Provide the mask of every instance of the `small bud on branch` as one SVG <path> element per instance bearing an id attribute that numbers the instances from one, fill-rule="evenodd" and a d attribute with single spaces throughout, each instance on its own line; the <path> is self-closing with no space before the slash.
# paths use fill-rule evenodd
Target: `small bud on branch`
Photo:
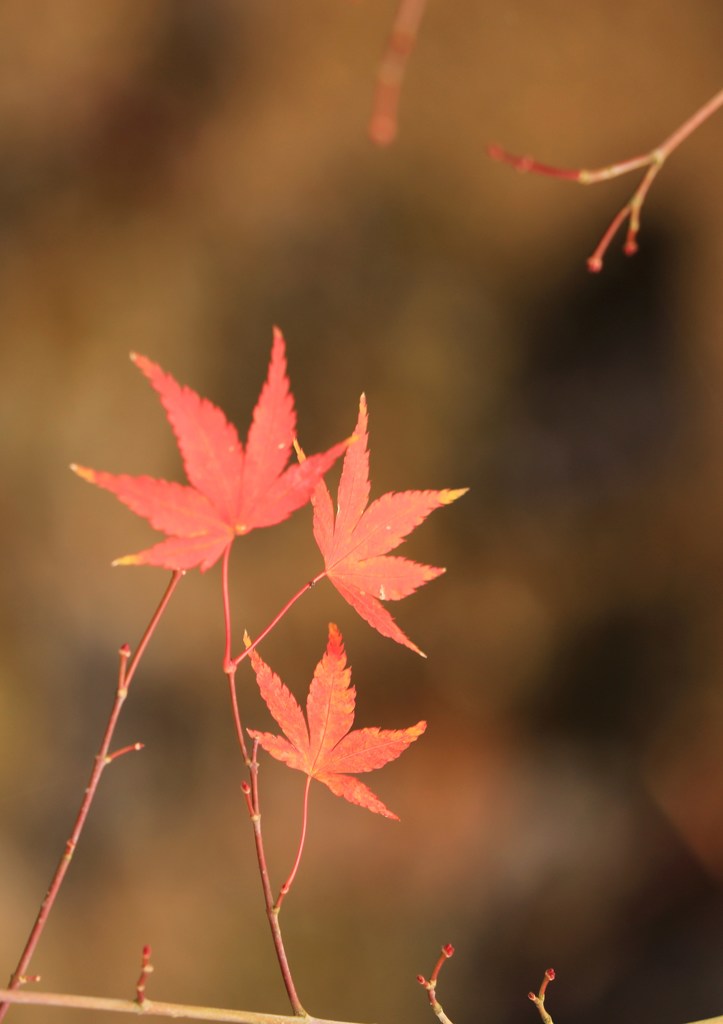
<path id="1" fill-rule="evenodd" d="M 544 1006 L 546 990 L 550 982 L 555 979 L 555 972 L 553 968 L 549 968 L 545 972 L 540 988 L 537 994 L 533 992 L 528 992 L 528 998 L 534 1003 L 537 1008 L 543 1024 L 553 1024 L 552 1018 Z"/>
<path id="2" fill-rule="evenodd" d="M 628 201 L 614 217 L 587 262 L 588 270 L 592 272 L 602 271 L 604 256 L 613 238 L 621 226 L 628 220 L 628 228 L 622 250 L 627 255 L 634 255 L 638 250 L 637 236 L 640 228 L 640 216 L 642 207 L 652 183 L 670 154 L 704 122 L 723 105 L 723 89 L 700 108 L 657 147 L 640 156 L 592 170 L 584 169 L 567 169 L 541 163 L 528 156 L 515 156 L 496 144 L 488 146 L 488 155 L 494 160 L 509 164 L 521 173 L 533 173 L 576 182 L 583 185 L 599 183 L 643 168 L 647 170 L 640 183 Z"/>

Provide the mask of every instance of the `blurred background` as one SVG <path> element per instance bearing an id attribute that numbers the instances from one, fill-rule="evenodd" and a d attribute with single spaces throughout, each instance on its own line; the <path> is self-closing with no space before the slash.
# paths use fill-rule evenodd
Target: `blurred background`
<path id="1" fill-rule="evenodd" d="M 127 356 L 139 350 L 224 408 L 244 437 L 268 361 L 273 323 L 285 330 L 303 447 L 317 451 L 351 432 L 361 390 L 369 395 L 373 496 L 394 489 L 470 486 L 463 501 L 434 515 L 399 553 L 448 567 L 448 575 L 391 609 L 428 661 L 373 633 L 327 584 L 312 590 L 261 649 L 299 697 L 305 693 L 332 619 L 341 626 L 359 693 L 357 724 L 397 728 L 427 717 L 426 737 L 369 783 L 403 820 L 395 825 L 313 789 L 306 858 L 281 917 L 301 999 L 317 1016 L 405 1024 L 434 1019 L 414 976 L 430 972 L 442 943 L 456 944 L 438 991 L 452 1020 L 531 1024 L 537 1016 L 525 997 L 551 965 L 559 972 L 547 1002 L 555 1020 L 678 1023 L 723 1012 L 723 605 L 723 420 L 723 243 L 721 114 L 688 140 L 664 168 L 645 205 L 639 255 L 627 260 L 614 242 L 602 275 L 588 275 L 584 261 L 636 182 L 631 177 L 592 189 L 517 174 L 485 157 L 491 140 L 555 165 L 596 167 L 654 147 L 719 88 L 723 8 L 718 0 L 430 2 L 403 90 L 399 141 L 382 151 L 366 139 L 374 77 L 395 12 L 395 0 L 3 0 L 0 6 L 0 399 L 2 426 L 0 677 L 0 958 L 10 974 L 69 831 L 113 697 L 119 644 L 137 642 L 167 582 L 161 569 L 110 569 L 111 559 L 153 543 L 154 532 L 113 499 L 72 477 L 67 463 L 182 479 L 182 466 L 158 400 Z M 287 1013 L 262 906 L 223 674 L 219 568 L 185 578 L 134 682 L 116 740 L 147 745 L 108 770 L 62 894 L 33 963 L 45 989 L 133 997 L 143 943 L 154 948 L 150 997 Z M 235 545 L 232 580 L 236 636 L 258 632 L 319 565 L 307 508 L 273 531 L 260 531 Z M 272 876 L 281 885 L 297 843 L 303 778 L 268 760 L 262 768 L 264 819 Z M 246 724 L 268 728 L 246 666 L 239 691 Z M 103 1015 L 16 1008 L 18 1021 L 104 1021 Z"/>

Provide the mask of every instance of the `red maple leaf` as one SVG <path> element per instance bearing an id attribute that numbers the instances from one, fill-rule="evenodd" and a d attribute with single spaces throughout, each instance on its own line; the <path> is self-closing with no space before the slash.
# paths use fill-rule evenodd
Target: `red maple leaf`
<path id="1" fill-rule="evenodd" d="M 412 593 L 422 585 L 443 573 L 444 569 L 418 563 L 403 557 L 387 555 L 434 510 L 454 501 L 466 492 L 468 488 L 418 491 L 388 492 L 368 505 L 370 489 L 369 478 L 368 423 L 366 400 L 362 394 L 357 424 L 354 433 L 355 443 L 346 450 L 338 491 L 336 517 L 328 488 L 322 479 L 312 497 L 314 535 L 325 562 L 325 574 L 348 603 L 376 630 L 424 656 L 423 652 L 404 634 L 380 601 L 401 599 Z"/>
<path id="2" fill-rule="evenodd" d="M 112 492 L 137 514 L 148 519 L 152 526 L 168 535 L 167 539 L 146 550 L 114 560 L 114 565 L 153 565 L 175 570 L 210 569 L 238 535 L 281 522 L 307 502 L 322 477 L 347 446 L 345 441 L 300 463 L 287 466 L 295 437 L 296 415 L 287 373 L 284 338 L 275 328 L 268 375 L 255 408 L 245 450 L 234 427 L 218 407 L 177 381 L 146 357 L 132 353 L 131 358 L 158 392 L 177 441 L 190 486 L 146 476 L 117 475 L 76 465 L 70 467 L 84 479 Z"/>
<path id="3" fill-rule="evenodd" d="M 424 721 L 403 730 L 382 730 L 375 727 L 351 731 L 354 716 L 356 691 L 350 683 L 351 671 L 348 667 L 341 634 L 335 624 L 330 624 L 327 650 L 316 668 L 307 698 L 306 716 L 291 692 L 254 650 L 250 655 L 261 694 L 275 720 L 283 731 L 284 737 L 249 729 L 249 734 L 273 757 L 325 784 L 335 795 L 387 817 L 399 820 L 366 785 L 353 776 L 358 773 L 375 770 L 396 758 L 427 729 Z"/>

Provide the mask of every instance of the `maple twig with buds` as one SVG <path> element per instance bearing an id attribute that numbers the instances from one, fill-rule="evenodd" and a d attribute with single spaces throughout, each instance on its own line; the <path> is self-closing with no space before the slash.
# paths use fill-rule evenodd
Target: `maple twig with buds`
<path id="1" fill-rule="evenodd" d="M 540 988 L 537 994 L 533 992 L 528 992 L 528 997 L 535 1005 L 544 1024 L 553 1024 L 553 1020 L 544 1005 L 546 992 L 548 986 L 551 981 L 555 979 L 555 970 L 549 967 L 545 972 Z"/>
<path id="2" fill-rule="evenodd" d="M 453 1024 L 444 1011 L 436 996 L 436 987 L 439 974 L 444 963 L 454 955 L 454 948 L 450 943 L 442 947 L 440 955 L 428 980 L 421 974 L 417 976 L 417 980 L 427 991 L 430 1004 L 434 1013 L 443 1024 Z"/>
<path id="3" fill-rule="evenodd" d="M 588 271 L 597 272 L 602 270 L 604 256 L 613 238 L 624 223 L 628 220 L 628 228 L 622 250 L 627 255 L 634 255 L 638 250 L 637 236 L 639 232 L 641 210 L 651 185 L 667 159 L 674 150 L 723 105 L 723 89 L 704 104 L 659 145 L 643 155 L 596 169 L 566 169 L 541 163 L 529 156 L 515 156 L 496 144 L 488 146 L 488 154 L 492 159 L 509 164 L 521 173 L 534 173 L 571 181 L 584 185 L 594 184 L 612 179 L 639 169 L 647 168 L 646 173 L 628 201 L 614 217 L 587 262 Z"/>
<path id="4" fill-rule="evenodd" d="M 145 1017 L 159 1017 L 210 1022 L 218 1024 L 352 1024 L 352 1022 L 327 1020 L 305 1013 L 303 1017 L 189 1004 L 184 1004 L 144 999 L 142 1006 L 135 1000 L 73 994 L 30 991 L 8 989 L 0 990 L 0 999 L 8 1004 L 30 1005 L 79 1010 L 91 1010 L 107 1013 L 125 1013 L 137 1019 L 139 1015 Z"/>
<path id="5" fill-rule="evenodd" d="M 145 631 L 132 658 L 130 648 L 126 643 L 119 649 L 119 668 L 115 699 L 82 801 L 74 824 L 18 963 L 9 981 L 9 989 L 15 989 L 26 981 L 26 972 L 56 900 L 75 852 L 102 775 L 106 767 L 123 754 L 140 747 L 136 743 L 109 755 L 109 749 L 121 711 L 127 697 L 130 685 L 141 659 L 184 572 L 176 570 L 173 574 L 164 594 Z M 4 1018 L 10 1005 L 6 1000 L 0 1003 L 0 1021 Z"/>

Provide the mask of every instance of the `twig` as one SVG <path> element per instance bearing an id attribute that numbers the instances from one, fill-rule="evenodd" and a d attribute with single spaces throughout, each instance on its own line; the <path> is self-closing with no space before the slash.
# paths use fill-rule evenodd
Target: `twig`
<path id="1" fill-rule="evenodd" d="M 292 1009 L 299 1016 L 307 1016 L 295 987 L 279 923 L 279 911 L 284 895 L 293 880 L 301 855 L 306 827 L 306 803 L 300 848 L 290 877 L 275 902 L 273 896 L 266 858 L 261 825 L 258 784 L 257 741 L 254 741 L 251 755 L 249 755 L 239 710 L 235 679 L 238 665 L 275 626 L 292 606 L 317 580 L 307 583 L 294 595 L 253 643 L 245 636 L 245 649 L 237 658 L 231 658 L 232 640 L 231 611 L 229 580 L 230 545 L 224 553 L 222 563 L 222 595 L 225 631 L 225 648 L 223 665 L 229 686 L 235 732 L 244 761 L 249 771 L 250 783 L 244 782 L 241 787 L 252 824 L 259 871 L 266 910 L 279 967 Z M 324 578 L 324 571 L 316 579 Z"/>
<path id="2" fill-rule="evenodd" d="M 415 45 L 420 24 L 425 10 L 426 0 L 400 0 L 388 42 L 378 70 L 372 113 L 368 129 L 371 140 L 378 145 L 385 146 L 393 142 L 397 134 L 398 122 L 398 111 L 401 89 L 408 62 Z"/>
<path id="3" fill-rule="evenodd" d="M 596 184 L 647 167 L 647 171 L 629 200 L 616 214 L 587 262 L 588 269 L 593 273 L 602 270 L 604 256 L 613 238 L 623 223 L 628 220 L 628 228 L 622 250 L 627 255 L 632 255 L 638 251 L 637 236 L 639 232 L 641 210 L 653 181 L 672 152 L 723 105 L 723 89 L 704 104 L 657 147 L 645 154 L 597 169 L 565 169 L 541 163 L 527 156 L 515 156 L 496 144 L 488 146 L 488 154 L 492 159 L 509 164 L 522 173 L 534 173 L 572 181 L 584 185 Z"/>
<path id="4" fill-rule="evenodd" d="M 552 1018 L 545 1008 L 544 1004 L 546 991 L 548 985 L 555 977 L 555 970 L 551 968 L 546 971 L 538 993 L 529 992 L 528 997 L 535 1005 L 544 1024 L 553 1024 Z"/>
<path id="5" fill-rule="evenodd" d="M 327 1020 L 306 1014 L 294 1016 L 173 1003 L 145 999 L 142 1004 L 132 1000 L 58 993 L 6 989 L 0 991 L 0 999 L 9 1004 L 39 1005 L 50 1007 L 123 1013 L 138 1016 L 153 1016 L 213 1022 L 220 1024 L 301 1024 L 352 1024 L 348 1022 Z"/>
<path id="6" fill-rule="evenodd" d="M 123 754 L 139 747 L 134 744 L 109 755 L 109 749 L 119 717 L 137 667 L 175 589 L 184 573 L 176 570 L 172 576 L 165 592 L 145 631 L 132 658 L 130 647 L 126 644 L 120 648 L 118 679 L 115 698 L 98 753 L 70 836 L 67 842 L 18 963 L 9 981 L 9 989 L 14 990 L 26 980 L 26 972 L 72 860 L 102 775 L 106 767 Z M 10 1003 L 0 994 L 0 1021 L 4 1019 Z"/>
<path id="7" fill-rule="evenodd" d="M 144 945 L 142 952 L 142 960 L 141 971 L 136 986 L 136 1003 L 141 1007 L 145 1006 L 148 1001 L 145 993 L 148 976 L 155 970 L 151 962 L 152 951 L 150 945 Z"/>
<path id="8" fill-rule="evenodd" d="M 292 1009 L 297 1016 L 304 1017 L 308 1016 L 302 1005 L 296 990 L 284 944 L 279 921 L 280 901 L 275 905 L 268 869 L 262 833 L 258 783 L 258 763 L 257 759 L 258 741 L 254 740 L 252 755 L 249 766 L 251 784 L 244 782 L 241 787 L 253 826 L 255 846 L 267 917 L 271 931 L 276 954 L 283 980 Z"/>
<path id="9" fill-rule="evenodd" d="M 443 1024 L 453 1024 L 444 1011 L 442 1006 L 436 998 L 436 986 L 439 974 L 443 965 L 454 953 L 454 947 L 447 943 L 442 949 L 429 980 L 422 975 L 417 975 L 417 980 L 427 991 L 430 1004 L 434 1013 Z"/>

